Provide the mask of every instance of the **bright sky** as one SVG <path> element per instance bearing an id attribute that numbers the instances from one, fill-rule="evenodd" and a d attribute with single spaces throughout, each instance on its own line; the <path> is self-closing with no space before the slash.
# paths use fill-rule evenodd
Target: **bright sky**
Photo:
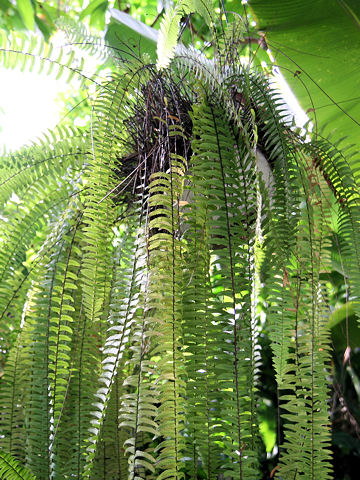
<path id="1" fill-rule="evenodd" d="M 0 71 L 0 152 L 6 145 L 6 150 L 15 149 L 28 142 L 38 136 L 47 129 L 55 126 L 60 119 L 58 111 L 59 107 L 54 100 L 59 92 L 65 90 L 65 82 L 62 80 L 56 80 L 50 76 L 26 72 L 22 72 L 19 70 L 7 70 L 2 68 Z"/>

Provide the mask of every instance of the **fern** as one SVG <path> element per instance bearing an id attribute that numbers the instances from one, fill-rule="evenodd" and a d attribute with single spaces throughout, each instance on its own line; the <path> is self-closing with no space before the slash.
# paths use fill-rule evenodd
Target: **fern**
<path id="1" fill-rule="evenodd" d="M 214 22 L 214 12 L 211 3 L 207 0 L 181 0 L 173 7 L 166 12 L 161 23 L 157 47 L 157 69 L 163 69 L 168 67 L 174 55 L 178 39 L 180 27 L 180 21 L 182 17 L 191 13 L 196 12 L 200 14 L 209 26 Z"/>
<path id="2" fill-rule="evenodd" d="M 182 194 L 184 169 L 183 158 L 174 156 L 171 160 L 169 173 L 153 174 L 149 189 L 150 193 L 149 205 L 154 208 L 153 216 L 149 223 L 150 231 L 157 228 L 160 232 L 152 234 L 149 244 L 149 260 L 150 268 L 148 308 L 153 310 L 149 320 L 153 325 L 153 337 L 154 347 L 152 354 L 158 356 L 157 381 L 161 403 L 156 417 L 160 434 L 163 438 L 157 447 L 158 454 L 157 465 L 159 470 L 158 479 L 172 478 L 179 480 L 184 478 L 180 460 L 184 450 L 184 438 L 181 434 L 185 418 L 185 405 L 184 401 L 185 385 L 184 359 L 182 352 L 181 305 L 182 281 L 181 268 L 178 263 L 182 259 L 181 244 L 177 237 L 179 230 L 179 221 L 178 204 Z"/>
<path id="3" fill-rule="evenodd" d="M 320 201 L 316 191 L 317 185 L 321 184 L 321 180 L 314 181 L 310 174 L 303 172 L 304 194 L 308 195 L 306 206 L 301 213 L 298 231 L 298 244 L 289 264 L 285 267 L 287 287 L 291 294 L 285 309 L 294 313 L 287 321 L 291 320 L 295 338 L 288 339 L 287 355 L 288 359 L 279 389 L 287 393 L 280 395 L 281 407 L 287 412 L 282 417 L 290 421 L 285 432 L 285 452 L 283 453 L 280 474 L 285 478 L 291 478 L 295 475 L 316 479 L 320 475 L 325 478 L 330 478 L 330 467 L 326 462 L 329 444 L 327 409 L 326 366 L 329 360 L 329 342 L 326 324 L 326 290 L 319 278 L 320 270 L 326 263 L 326 238 L 329 226 L 326 219 L 330 217 L 326 210 L 327 204 Z"/>
<path id="4" fill-rule="evenodd" d="M 202 167 L 207 173 L 204 177 L 202 189 L 211 211 L 217 203 L 223 205 L 209 214 L 209 231 L 220 232 L 212 241 L 217 248 L 212 267 L 214 275 L 213 291 L 219 291 L 210 301 L 214 321 L 218 324 L 214 337 L 222 338 L 221 343 L 232 347 L 216 353 L 215 375 L 221 392 L 225 395 L 225 408 L 222 413 L 221 430 L 225 433 L 224 444 L 229 460 L 223 467 L 226 475 L 255 478 L 256 474 L 256 463 L 249 452 L 254 451 L 257 433 L 251 429 L 252 417 L 255 413 L 254 405 L 251 407 L 254 386 L 253 381 L 254 369 L 251 341 L 246 348 L 242 341 L 242 337 L 251 338 L 251 270 L 254 235 L 251 231 L 255 209 L 256 198 L 254 178 L 248 177 L 249 184 L 233 186 L 230 180 L 240 174 L 245 181 L 242 171 L 248 171 L 254 158 L 249 153 L 244 154 L 241 143 L 237 144 L 239 150 L 232 149 L 236 138 L 228 134 L 222 119 L 224 114 L 211 104 L 200 111 L 199 127 L 195 123 L 194 128 L 199 128 L 199 152 Z M 250 399 L 248 405 L 244 398 Z M 209 132 L 215 132 L 214 137 Z M 243 231 L 241 225 L 245 225 Z"/>
<path id="5" fill-rule="evenodd" d="M 259 71 L 241 63 L 235 36 L 242 29 L 236 24 L 214 40 L 214 58 L 210 59 L 191 49 L 176 54 L 176 68 L 167 68 L 174 53 L 181 17 L 196 10 L 212 28 L 216 17 L 207 2 L 181 2 L 168 12 L 161 27 L 158 68 L 140 59 L 113 62 L 113 70 L 103 83 L 95 81 L 91 127 L 85 131 L 63 128 L 47 133 L 38 143 L 2 157 L 0 193 L 1 214 L 0 295 L 1 335 L 5 336 L 5 372 L 1 378 L 0 406 L 1 444 L 0 469 L 4 478 L 37 478 L 41 480 L 70 478 L 151 480 L 208 478 L 258 479 L 262 474 L 260 460 L 263 453 L 257 411 L 260 394 L 259 330 L 268 328 L 279 403 L 279 479 L 330 479 L 332 474 L 327 404 L 330 349 L 327 321 L 329 304 L 324 272 L 330 271 L 329 244 L 331 236 L 330 205 L 338 208 L 338 232 L 356 314 L 360 315 L 359 199 L 357 177 L 351 166 L 351 154 L 317 136 L 312 142 L 296 134 L 286 122 L 281 97 Z M 24 64 L 24 68 L 55 68 L 82 76 L 72 54 L 66 58 L 33 40 L 4 38 L 1 61 L 9 66 Z M 69 39 L 87 43 L 87 33 L 78 28 Z M 265 304 L 266 319 L 259 320 L 260 301 Z M 260 152 L 269 168 L 261 167 Z M 33 472 L 26 475 L 20 463 Z"/>
<path id="6" fill-rule="evenodd" d="M 16 156 L 9 154 L 4 159 L 2 171 L 2 181 L 0 187 L 0 198 L 3 206 L 2 229 L 2 240 L 4 248 L 0 257 L 0 276 L 2 280 L 2 293 L 0 303 L 0 318 L 13 314 L 9 310 L 14 305 L 13 301 L 18 298 L 20 302 L 24 302 L 26 290 L 20 286 L 30 283 L 31 277 L 31 261 L 29 265 L 29 271 L 21 265 L 26 258 L 26 252 L 34 241 L 34 237 L 37 231 L 42 233 L 38 237 L 40 243 L 45 240 L 46 236 L 51 230 L 53 222 L 76 195 L 77 188 L 76 183 L 84 161 L 84 152 L 86 144 L 85 137 L 79 132 L 72 133 L 66 130 L 53 133 L 53 144 L 30 147 L 19 152 Z M 65 134 L 74 140 L 72 144 L 63 138 Z M 12 195 L 13 191 L 17 191 L 17 199 L 13 200 Z M 20 317 L 16 325 L 20 325 Z"/>
<path id="7" fill-rule="evenodd" d="M 69 43 L 73 47 L 78 47 L 79 52 L 85 51 L 90 55 L 97 58 L 102 67 L 105 68 L 107 61 L 111 62 L 115 58 L 114 52 L 110 50 L 103 40 L 90 34 L 84 25 L 80 24 L 69 18 L 60 17 L 56 23 L 60 30 L 64 31 Z"/>
<path id="8" fill-rule="evenodd" d="M 35 478 L 31 473 L 19 465 L 19 463 L 10 455 L 6 453 L 0 452 L 0 478 L 7 480 L 34 480 Z"/>
<path id="9" fill-rule="evenodd" d="M 85 75 L 82 72 L 84 60 L 75 59 L 75 51 L 69 51 L 66 55 L 63 49 L 59 49 L 57 53 L 51 44 L 46 45 L 43 39 L 39 42 L 35 36 L 29 38 L 25 35 L 21 35 L 18 33 L 12 33 L 9 38 L 4 31 L 0 31 L 0 62 L 6 68 L 13 68 L 20 67 L 23 71 L 26 67 L 30 71 L 35 71 L 39 73 L 43 71 L 47 74 L 54 74 L 58 80 L 65 72 L 67 75 L 66 81 L 70 81 L 75 74 L 85 79 Z"/>

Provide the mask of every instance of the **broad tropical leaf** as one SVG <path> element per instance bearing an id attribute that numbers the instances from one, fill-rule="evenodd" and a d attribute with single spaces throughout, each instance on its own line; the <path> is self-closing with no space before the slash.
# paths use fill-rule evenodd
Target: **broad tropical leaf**
<path id="1" fill-rule="evenodd" d="M 358 143 L 360 128 L 360 115 L 358 61 L 358 53 L 360 46 L 360 4 L 355 0 L 342 0 L 330 2 L 325 0 L 277 0 L 273 1 L 263 0 L 250 0 L 249 4 L 255 15 L 259 30 L 265 34 L 265 38 L 278 66 L 285 77 L 303 108 L 314 122 L 316 131 L 326 125 L 328 132 L 332 132 L 333 138 L 340 138 L 346 135 L 349 143 Z"/>

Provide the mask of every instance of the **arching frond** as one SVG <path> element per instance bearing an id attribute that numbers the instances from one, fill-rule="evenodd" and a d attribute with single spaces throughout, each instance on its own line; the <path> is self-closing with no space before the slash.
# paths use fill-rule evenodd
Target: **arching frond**
<path id="1" fill-rule="evenodd" d="M 46 44 L 43 38 L 40 42 L 36 36 L 29 37 L 23 34 L 13 32 L 9 37 L 4 31 L 0 31 L 0 63 L 6 68 L 18 68 L 36 72 L 43 72 L 47 74 L 54 74 L 57 79 L 61 78 L 64 75 L 67 81 L 70 81 L 75 74 L 83 78 L 87 77 L 82 72 L 84 64 L 84 59 L 75 58 L 75 52 L 69 49 L 66 54 L 64 49 L 54 49 L 53 44 Z"/>

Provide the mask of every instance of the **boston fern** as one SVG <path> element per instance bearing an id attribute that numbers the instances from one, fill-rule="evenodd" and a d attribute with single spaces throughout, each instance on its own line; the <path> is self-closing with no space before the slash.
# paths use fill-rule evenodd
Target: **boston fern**
<path id="1" fill-rule="evenodd" d="M 332 478 L 328 405 L 329 364 L 328 287 L 324 275 L 330 268 L 329 247 L 334 223 L 344 243 L 344 267 L 347 271 L 358 316 L 360 292 L 359 190 L 346 154 L 315 134 L 312 141 L 290 128 L 281 98 L 264 75 L 244 62 L 238 47 L 239 22 L 221 31 L 205 2 L 189 2 L 168 13 L 161 28 L 158 69 L 143 56 L 122 58 L 120 53 L 102 48 L 114 64 L 108 80 L 88 79 L 72 52 L 65 61 L 45 46 L 15 40 L 1 48 L 3 63 L 57 70 L 57 75 L 76 75 L 96 85 L 89 130 L 56 128 L 38 144 L 1 157 L 1 197 L 0 308 L 4 371 L 0 386 L 0 457 L 0 478 L 139 480 L 223 479 L 262 480 L 260 454 L 263 450 L 258 417 L 261 366 L 259 334 L 265 323 L 271 340 L 273 373 L 276 378 L 279 404 L 279 461 L 272 474 L 283 480 L 324 480 Z M 175 47 L 180 17 L 195 10 L 204 15 L 214 34 L 212 59 L 195 50 Z"/>

